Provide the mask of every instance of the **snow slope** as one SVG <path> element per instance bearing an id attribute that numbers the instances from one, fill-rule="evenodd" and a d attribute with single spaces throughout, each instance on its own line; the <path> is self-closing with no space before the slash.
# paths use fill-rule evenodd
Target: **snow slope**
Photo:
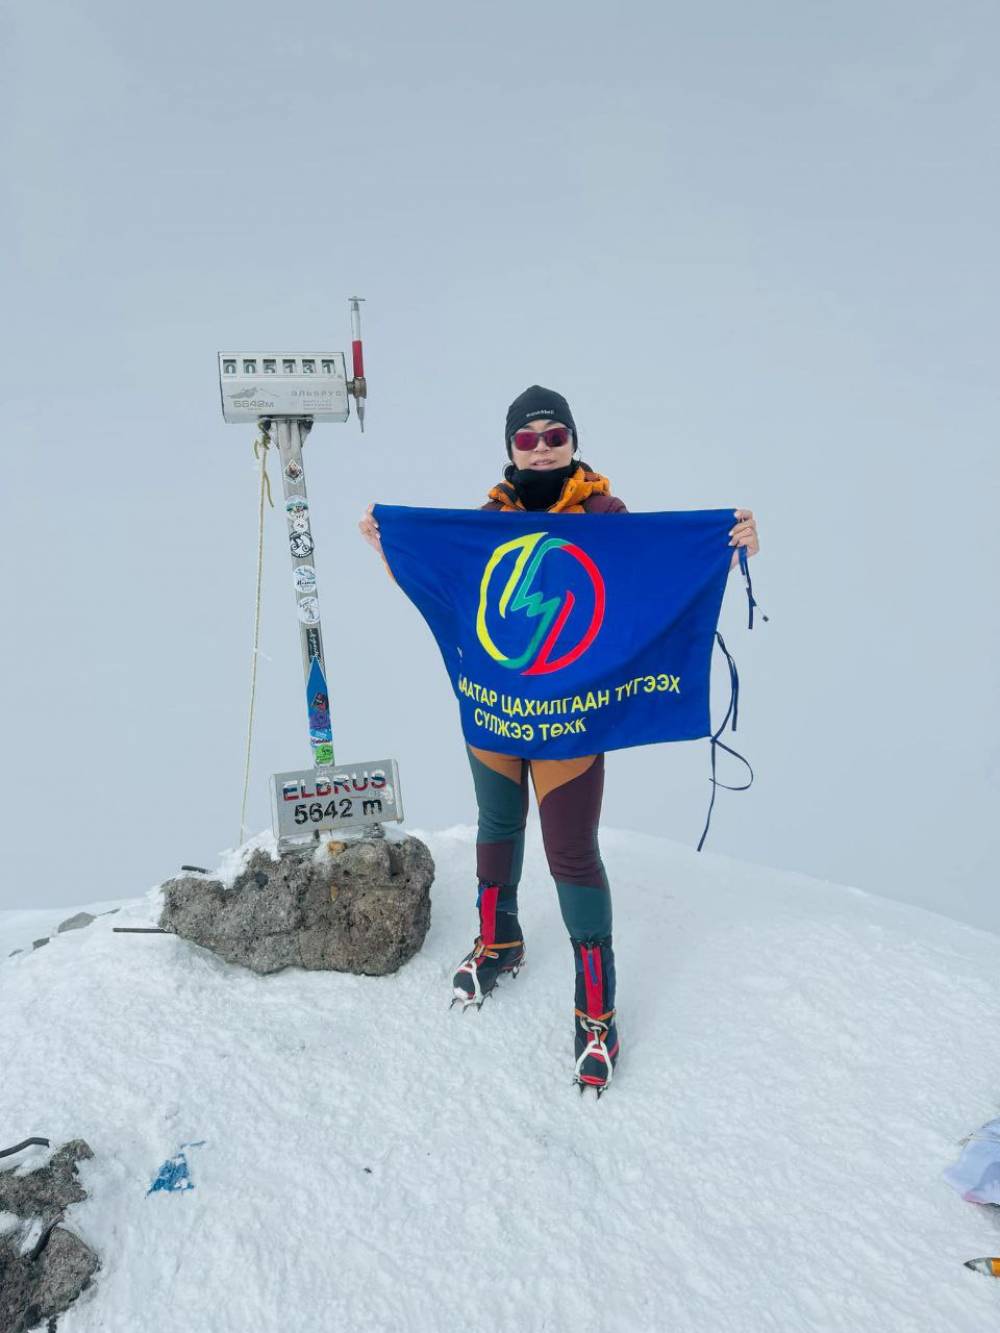
<path id="1" fill-rule="evenodd" d="M 1000 979 L 996 936 L 856 890 L 695 851 L 644 835 L 604 829 L 601 845 L 614 889 L 622 1058 L 613 1086 L 599 1103 L 572 1090 L 572 960 L 534 823 L 530 824 L 521 899 L 529 963 L 477 1012 L 448 1011 L 451 973 L 473 937 L 474 828 L 421 832 L 437 862 L 432 925 L 422 953 L 392 978 L 289 971 L 260 979 L 172 936 L 112 934 L 113 925 L 156 923 L 158 890 L 32 953 L 31 941 L 74 910 L 0 914 L 0 1148 L 29 1135 L 87 1139 L 97 1155 L 80 1170 L 90 1197 L 68 1219 L 104 1258 L 97 1285 L 60 1321 L 60 1333 L 328 1333 L 332 1330 L 600 1330 L 743 1331 L 984 1330 L 998 1317 L 1000 1284 L 962 1268 L 963 1259 L 1000 1252 L 997 1212 L 965 1203 L 940 1178 L 964 1134 L 998 1113 Z M 161 1162 L 194 1139 L 206 1142 L 188 1151 L 193 1191 L 145 1194 Z"/>

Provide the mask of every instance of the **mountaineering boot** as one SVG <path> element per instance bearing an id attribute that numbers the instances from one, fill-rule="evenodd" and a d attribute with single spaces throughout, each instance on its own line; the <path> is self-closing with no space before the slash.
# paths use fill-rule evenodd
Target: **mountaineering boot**
<path id="1" fill-rule="evenodd" d="M 493 990 L 500 975 L 509 972 L 516 976 L 524 961 L 525 949 L 516 912 L 501 911 L 497 903 L 502 891 L 501 886 L 480 881 L 477 903 L 481 928 L 472 950 L 463 960 L 453 978 L 453 997 L 450 1007 L 461 1001 L 464 1011 L 473 1003 L 480 1009 L 484 1000 Z"/>
<path id="2" fill-rule="evenodd" d="M 576 1061 L 574 1082 L 583 1094 L 587 1086 L 594 1086 L 597 1098 L 611 1082 L 620 1047 L 615 1021 L 615 969 L 612 941 L 609 935 L 605 940 L 591 941 L 572 940 L 576 967 L 575 1011 L 575 1049 Z"/>

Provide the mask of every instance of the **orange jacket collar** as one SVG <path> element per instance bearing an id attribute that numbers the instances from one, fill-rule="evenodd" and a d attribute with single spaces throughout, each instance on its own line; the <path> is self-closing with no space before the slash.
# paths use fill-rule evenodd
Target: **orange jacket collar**
<path id="1" fill-rule="evenodd" d="M 546 512 L 585 513 L 583 502 L 592 495 L 610 494 L 610 483 L 607 478 L 578 464 L 575 470 L 565 481 L 559 499 Z M 512 485 L 505 481 L 493 487 L 488 494 L 488 499 L 499 503 L 503 511 L 526 510 Z"/>

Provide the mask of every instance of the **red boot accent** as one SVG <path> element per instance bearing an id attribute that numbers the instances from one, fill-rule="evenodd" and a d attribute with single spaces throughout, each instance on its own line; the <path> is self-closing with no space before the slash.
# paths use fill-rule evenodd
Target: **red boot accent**
<path id="1" fill-rule="evenodd" d="M 599 1017 L 603 1009 L 603 979 L 601 955 L 600 949 L 591 948 L 581 945 L 581 949 L 588 1016 Z"/>
<path id="2" fill-rule="evenodd" d="M 484 946 L 493 946 L 496 941 L 496 921 L 497 905 L 500 889 L 499 885 L 483 885 L 481 893 L 480 905 L 481 919 L 481 940 Z"/>

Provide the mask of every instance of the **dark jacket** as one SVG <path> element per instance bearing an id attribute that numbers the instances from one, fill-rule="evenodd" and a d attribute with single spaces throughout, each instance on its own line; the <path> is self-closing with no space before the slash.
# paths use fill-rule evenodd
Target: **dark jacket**
<path id="1" fill-rule="evenodd" d="M 610 493 L 610 483 L 606 477 L 594 471 L 586 463 L 579 463 L 574 471 L 565 481 L 558 501 L 545 512 L 592 513 L 613 513 L 628 512 L 622 500 Z M 489 492 L 489 500 L 479 507 L 484 510 L 509 512 L 517 510 L 526 512 L 513 484 L 505 480 L 493 487 Z"/>

